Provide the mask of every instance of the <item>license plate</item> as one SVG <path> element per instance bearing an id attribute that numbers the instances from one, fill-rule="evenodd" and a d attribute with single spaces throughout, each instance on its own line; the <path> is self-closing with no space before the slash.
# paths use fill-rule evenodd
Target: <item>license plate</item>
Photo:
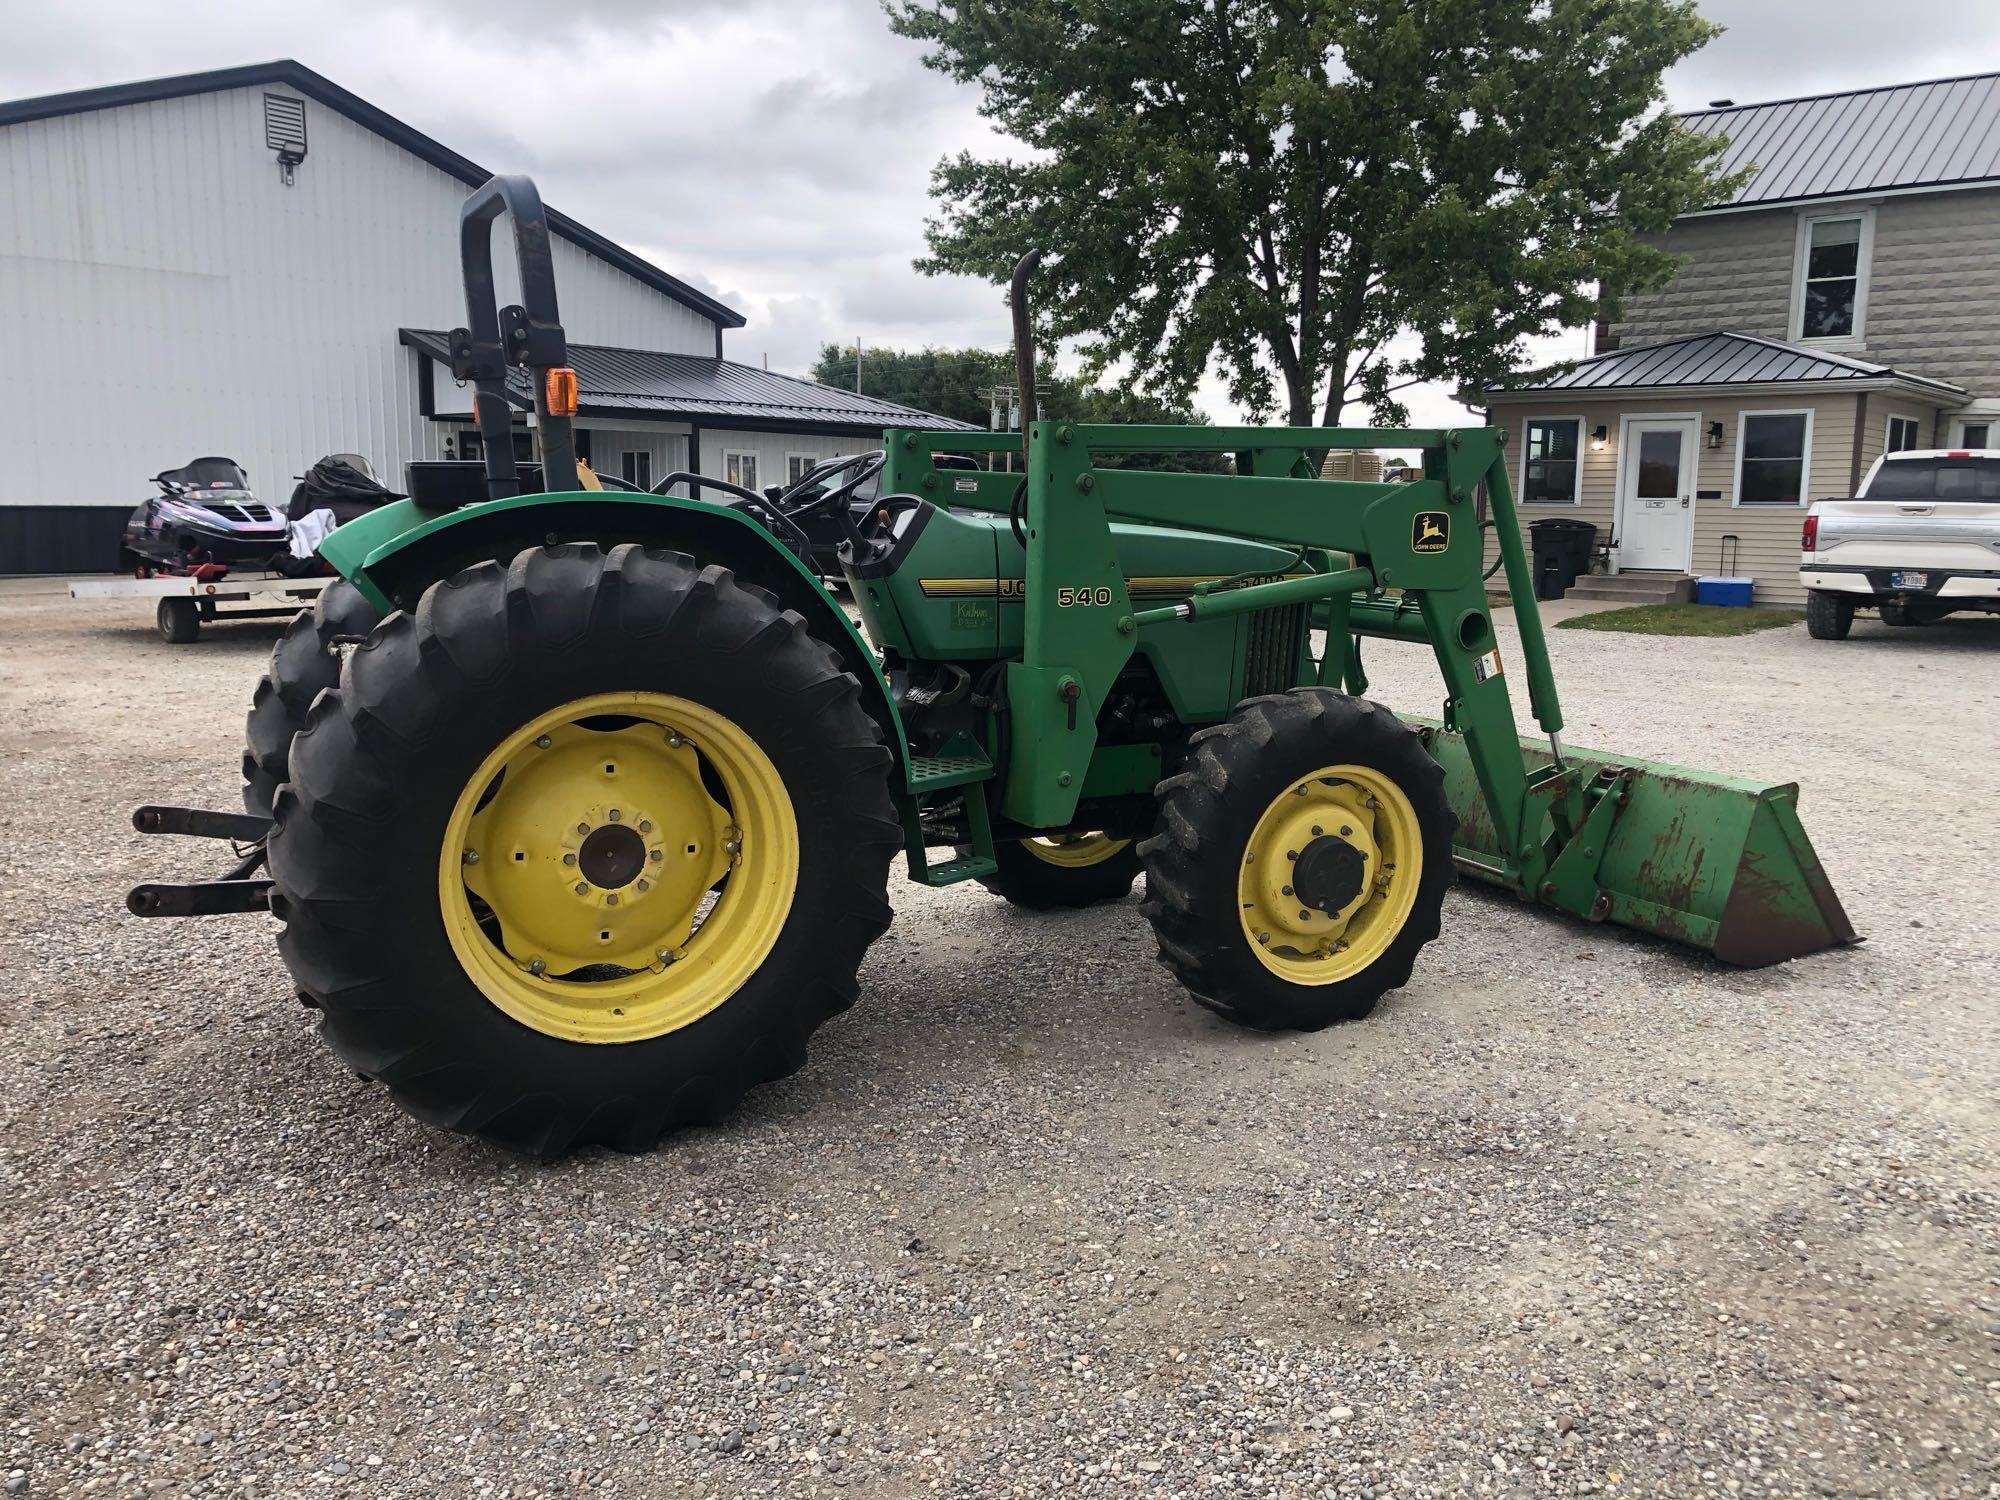
<path id="1" fill-rule="evenodd" d="M 1925 571 L 1896 571 L 1891 574 L 1892 587 L 1899 589 L 1924 589 L 1929 587 L 1929 574 Z"/>

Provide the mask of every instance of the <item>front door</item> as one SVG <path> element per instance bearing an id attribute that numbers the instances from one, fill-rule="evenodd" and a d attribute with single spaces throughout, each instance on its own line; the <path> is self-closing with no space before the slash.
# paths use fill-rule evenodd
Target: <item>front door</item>
<path id="1" fill-rule="evenodd" d="M 1626 426 L 1627 456 L 1620 500 L 1619 559 L 1621 569 L 1685 570 L 1689 559 L 1697 423 L 1691 418 L 1631 420 Z"/>

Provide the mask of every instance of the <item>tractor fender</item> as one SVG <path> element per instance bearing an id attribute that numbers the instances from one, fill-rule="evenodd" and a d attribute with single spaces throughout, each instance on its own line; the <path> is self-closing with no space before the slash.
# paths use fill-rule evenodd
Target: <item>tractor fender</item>
<path id="1" fill-rule="evenodd" d="M 593 542 L 607 549 L 626 541 L 683 551 L 703 562 L 727 567 L 740 579 L 763 588 L 804 618 L 814 633 L 836 650 L 861 686 L 862 704 L 881 729 L 897 761 L 897 781 L 907 783 L 910 753 L 900 718 L 875 655 L 850 618 L 813 573 L 763 526 L 740 512 L 687 498 L 615 491 L 516 495 L 442 512 L 422 509 L 407 500 L 385 505 L 336 529 L 323 542 L 320 555 L 384 611 L 412 608 L 429 584 L 486 560 L 506 560 L 526 547 L 562 541 Z"/>

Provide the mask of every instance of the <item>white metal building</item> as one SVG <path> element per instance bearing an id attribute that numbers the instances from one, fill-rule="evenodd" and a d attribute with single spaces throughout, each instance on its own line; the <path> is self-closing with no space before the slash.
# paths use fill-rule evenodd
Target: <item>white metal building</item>
<path id="1" fill-rule="evenodd" d="M 150 492 L 149 476 L 207 453 L 237 458 L 264 499 L 283 504 L 297 475 L 325 452 L 362 452 L 392 486 L 409 459 L 474 455 L 466 401 L 438 359 L 434 332 L 464 321 L 456 232 L 460 203 L 490 173 L 294 61 L 283 61 L 0 105 L 0 338 L 15 378 L 0 408 L 0 573 L 109 569 L 122 516 Z M 780 483 L 797 464 L 866 446 L 887 426 L 958 426 L 923 413 L 725 361 L 722 334 L 745 321 L 736 311 L 553 210 L 558 296 L 583 386 L 579 444 L 600 471 L 653 482 L 680 466 L 758 486 Z M 495 243 L 504 299 L 511 298 L 509 247 Z"/>

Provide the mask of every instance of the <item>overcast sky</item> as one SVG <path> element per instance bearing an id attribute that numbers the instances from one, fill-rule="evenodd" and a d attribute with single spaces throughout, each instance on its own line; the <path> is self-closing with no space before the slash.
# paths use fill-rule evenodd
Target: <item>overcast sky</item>
<path id="1" fill-rule="evenodd" d="M 824 339 L 901 346 L 1006 344 L 1007 325 L 998 290 L 982 283 L 917 275 L 930 167 L 944 154 L 990 143 L 972 93 L 921 67 L 918 46 L 890 34 L 874 0 L 483 0 L 479 5 L 428 0 L 176 0 L 68 0 L 64 4 L 0 3 L 0 98 L 17 98 L 291 56 L 490 169 L 533 172 L 551 203 L 747 314 L 749 325 L 726 336 L 731 358 L 803 373 Z M 1669 76 L 1670 101 L 1683 108 L 1726 96 L 1742 102 L 2000 67 L 2000 5 L 1991 0 L 1926 0 L 1887 8 L 1876 0 L 1704 0 L 1703 10 L 1730 31 Z M 1454 421 L 1461 411 L 1441 393 L 1417 393 L 1416 421 Z M 1212 384 L 1203 403 L 1216 418 L 1234 415 Z"/>

